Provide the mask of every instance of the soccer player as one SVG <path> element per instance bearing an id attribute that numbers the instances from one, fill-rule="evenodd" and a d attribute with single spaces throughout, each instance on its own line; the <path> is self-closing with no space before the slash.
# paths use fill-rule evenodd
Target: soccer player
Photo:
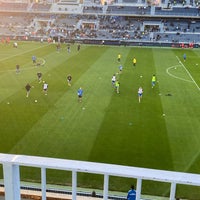
<path id="1" fill-rule="evenodd" d="M 43 88 L 44 94 L 47 95 L 48 85 L 44 80 Z"/>
<path id="2" fill-rule="evenodd" d="M 18 63 L 16 66 L 16 72 L 17 74 L 20 73 L 20 67 Z"/>
<path id="3" fill-rule="evenodd" d="M 152 88 L 155 86 L 156 82 L 156 78 L 155 73 L 152 77 Z"/>
<path id="4" fill-rule="evenodd" d="M 184 52 L 183 59 L 185 63 L 186 60 L 186 54 Z"/>
<path id="5" fill-rule="evenodd" d="M 143 96 L 143 91 L 142 87 L 139 87 L 138 92 L 138 96 L 139 104 L 141 102 L 142 94 Z"/>
<path id="6" fill-rule="evenodd" d="M 25 85 L 26 92 L 26 96 L 28 99 L 29 96 L 31 87 L 29 83 L 27 83 L 26 87 Z"/>
<path id="7" fill-rule="evenodd" d="M 77 92 L 78 97 L 78 101 L 81 102 L 82 102 L 83 91 L 84 90 L 80 87 Z"/>
<path id="8" fill-rule="evenodd" d="M 18 48 L 18 46 L 17 42 L 14 42 L 13 46 L 14 48 Z"/>
<path id="9" fill-rule="evenodd" d="M 121 75 L 123 67 L 121 64 L 119 67 L 119 72 Z"/>
<path id="10" fill-rule="evenodd" d="M 70 53 L 71 51 L 71 49 L 70 44 L 67 44 L 67 52 Z"/>
<path id="11" fill-rule="evenodd" d="M 40 72 L 37 73 L 38 81 L 40 84 L 42 80 L 42 73 Z"/>
<path id="12" fill-rule="evenodd" d="M 120 62 L 121 60 L 121 54 L 119 53 L 117 57 L 117 61 Z"/>
<path id="13" fill-rule="evenodd" d="M 115 85 L 116 91 L 119 95 L 119 88 L 120 84 L 118 80 L 116 80 Z"/>
<path id="14" fill-rule="evenodd" d="M 35 66 L 36 63 L 36 59 L 37 61 L 36 56 L 33 55 L 32 57 L 32 61 Z"/>
<path id="15" fill-rule="evenodd" d="M 115 73 L 112 77 L 111 81 L 114 88 L 116 80 L 116 76 Z"/>
<path id="16" fill-rule="evenodd" d="M 132 63 L 133 61 L 133 66 L 136 66 L 137 61 L 135 57 L 134 56 Z"/>
<path id="17" fill-rule="evenodd" d="M 80 44 L 78 44 L 77 49 L 77 51 L 80 51 Z"/>
<path id="18" fill-rule="evenodd" d="M 72 76 L 69 74 L 67 77 L 68 86 L 71 86 Z"/>
<path id="19" fill-rule="evenodd" d="M 59 41 L 56 46 L 57 53 L 58 51 L 59 53 L 61 49 L 61 45 Z"/>
<path id="20" fill-rule="evenodd" d="M 135 200 L 136 198 L 136 192 L 134 188 L 134 185 L 131 185 L 131 189 L 128 191 L 127 200 Z"/>

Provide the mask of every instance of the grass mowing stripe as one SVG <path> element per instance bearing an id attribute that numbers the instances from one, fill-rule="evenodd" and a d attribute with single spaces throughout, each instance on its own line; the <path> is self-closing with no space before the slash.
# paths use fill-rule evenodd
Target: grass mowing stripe
<path id="1" fill-rule="evenodd" d="M 46 48 L 33 51 L 1 62 L 3 71 L 15 68 L 15 64 L 19 61 L 24 70 L 18 77 L 14 72 L 9 71 L 1 73 L 0 92 L 4 97 L 0 104 L 1 141 L 0 150 L 4 152 L 40 155 L 120 164 L 180 171 L 199 172 L 199 156 L 195 153 L 199 151 L 200 132 L 199 121 L 199 94 L 194 84 L 175 78 L 166 73 L 166 69 L 177 64 L 177 55 L 180 59 L 184 50 L 174 49 L 121 47 L 95 46 L 83 45 L 78 53 L 75 45 L 71 46 L 72 51 L 69 55 L 64 48 L 60 53 L 56 52 L 55 45 L 51 45 Z M 198 85 L 200 72 L 198 67 L 199 51 L 185 50 L 187 55 L 187 60 L 184 64 Z M 155 190 L 158 195 L 166 195 L 171 185 L 148 181 L 143 181 L 143 193 L 148 194 Z M 101 188 L 103 177 L 99 176 L 80 174 L 78 178 L 82 186 Z M 122 54 L 123 73 L 118 76 L 120 83 L 120 94 L 117 95 L 111 85 L 111 78 L 113 74 L 119 71 L 117 59 L 118 52 Z M 109 189 L 115 189 L 125 191 L 136 180 L 111 177 Z M 71 184 L 71 175 L 53 170 L 48 170 L 48 181 Z M 49 92 L 46 97 L 42 92 L 41 84 L 38 83 L 36 74 L 37 70 L 42 70 L 43 77 L 49 84 Z M 24 169 L 22 175 L 27 180 L 40 180 L 40 170 Z M 46 62 L 45 66 L 29 70 L 32 66 L 31 57 L 33 53 L 39 58 L 44 58 Z M 181 67 L 170 68 L 170 73 L 183 79 L 188 78 L 186 71 Z M 36 87 L 31 92 L 30 98 L 25 98 L 24 84 L 28 81 Z M 81 86 L 84 90 L 84 98 L 82 104 L 78 104 L 76 91 Z M 138 103 L 137 91 L 139 86 L 143 86 L 144 92 L 141 104 Z M 18 52 L 37 47 L 35 43 L 24 43 L 24 48 L 17 49 Z M 151 89 L 151 76 L 155 73 L 159 81 L 155 88 Z M 72 74 L 72 87 L 68 88 L 66 78 L 68 73 Z M 132 63 L 133 55 L 137 58 L 137 66 L 133 68 Z M 200 193 L 195 189 L 191 190 L 187 188 L 188 194 Z M 5 51 L 10 52 L 17 50 L 5 46 Z M 178 191 L 177 195 L 184 197 L 183 193 Z M 33 102 L 37 97 L 38 103 Z M 7 101 L 12 102 L 7 105 Z M 161 115 L 165 113 L 165 118 Z"/>
<path id="2" fill-rule="evenodd" d="M 3 95 L 2 109 L 2 113 L 6 113 L 6 117 L 10 118 L 10 121 L 7 122 L 2 116 L 1 121 L 1 133 L 4 134 L 6 133 L 8 137 L 4 137 L 9 141 L 5 142 L 2 138 L 4 145 L 0 146 L 3 148 L 3 152 L 8 150 L 13 144 L 20 136 L 20 134 L 22 138 L 24 133 L 25 134 L 30 125 L 32 126 L 31 122 L 35 123 L 35 119 L 44 112 L 46 112 L 47 107 L 51 105 L 55 98 L 51 98 L 47 104 L 45 103 L 45 99 L 43 99 L 41 89 L 42 91 L 42 86 L 37 83 L 37 79 L 36 74 L 39 68 L 36 68 L 34 73 L 32 70 L 24 72 L 19 75 L 8 73 L 5 75 L 2 74 L 1 77 L 4 77 L 4 79 L 1 78 L 1 86 L 5 86 L 5 90 L 1 89 L 1 98 Z M 31 82 L 31 85 L 35 85 L 35 88 L 31 90 L 31 94 L 29 99 L 27 100 L 25 96 L 25 91 L 24 87 L 27 82 Z M 41 102 L 46 104 L 42 106 L 35 107 L 34 98 L 41 98 Z M 48 64 L 48 67 L 40 68 L 40 70 L 43 69 L 47 70 L 47 71 L 51 69 Z M 56 63 L 58 64 L 64 61 L 59 58 Z M 51 56 L 53 61 L 55 56 Z M 8 111 L 13 108 L 12 112 Z M 28 118 L 29 122 L 25 123 Z M 25 116 L 25 120 L 23 120 L 23 116 Z M 13 124 L 13 126 L 9 126 L 9 124 Z M 16 132 L 15 136 L 12 132 Z M 8 140 L 12 138 L 12 142 Z M 11 103 L 8 106 L 7 102 Z M 45 53 L 47 54 L 50 52 L 48 51 Z M 28 69 L 29 65 L 28 63 L 27 67 Z M 51 67 L 57 67 L 55 65 Z M 64 79 L 66 77 L 60 77 Z M 9 137 L 10 133 L 12 136 Z M 56 51 L 53 49 L 54 53 Z M 57 92 L 61 89 L 59 88 Z M 16 119 L 13 118 L 16 117 Z M 37 109 L 39 110 L 34 110 Z"/>
<path id="3" fill-rule="evenodd" d="M 94 95 L 94 93 L 96 89 L 99 93 L 98 89 L 92 88 L 95 90 L 93 91 L 88 91 L 92 89 L 89 89 L 91 88 L 85 89 L 90 86 L 91 81 L 93 79 L 92 83 L 98 82 L 98 86 L 93 84 L 92 87 L 96 86 L 101 87 L 101 83 L 103 89 L 103 85 L 102 82 L 104 81 L 103 77 L 100 83 L 99 81 L 99 73 L 97 73 L 97 67 L 95 64 L 94 67 L 90 60 L 89 65 L 89 66 L 79 66 L 74 67 L 74 66 L 71 67 L 72 71 L 73 80 L 73 84 L 72 88 L 68 91 L 56 105 L 63 105 L 60 109 L 57 110 L 57 106 L 52 108 L 53 113 L 49 112 L 51 114 L 47 114 L 47 119 L 49 115 L 49 120 L 43 120 L 47 122 L 41 124 L 45 124 L 47 123 L 50 130 L 52 129 L 53 133 L 55 130 L 54 136 L 57 136 L 56 131 L 62 132 L 64 131 L 68 132 L 68 134 L 71 134 L 77 131 L 75 130 L 79 128 L 79 126 L 77 126 L 77 122 L 73 125 L 70 120 L 75 121 L 77 121 L 76 117 L 81 117 L 81 115 L 79 116 L 80 112 L 82 112 L 82 106 L 79 110 L 77 107 L 77 98 L 76 91 L 79 86 L 75 89 L 74 89 L 77 84 L 83 85 L 81 86 L 83 86 L 85 94 L 84 95 L 84 99 L 86 98 L 87 104 L 90 100 L 86 97 L 88 96 L 89 96 L 89 92 Z M 74 83 L 75 81 L 76 82 L 76 79 L 75 74 L 73 77 L 73 70 L 81 72 L 81 68 L 83 74 L 83 68 L 84 70 L 91 66 L 92 65 L 95 70 L 87 72 L 83 79 L 82 77 L 83 83 L 81 84 L 79 79 L 79 83 Z M 64 130 L 62 131 L 63 121 L 62 123 L 57 125 L 60 128 L 56 128 L 55 122 L 60 121 L 60 119 L 65 122 L 66 120 L 66 126 L 63 126 Z M 103 66 L 105 68 L 108 66 L 104 66 L 100 65 L 98 67 L 100 71 L 103 70 Z M 89 126 L 87 126 L 84 128 L 83 126 L 82 128 L 79 132 L 83 131 L 83 132 L 87 131 L 84 129 L 87 127 L 88 130 Z M 84 54 L 83 57 L 80 57 L 82 55 L 78 55 L 78 58 L 79 56 L 81 61 L 85 56 Z M 33 128 L 32 132 L 42 132 L 39 130 L 34 130 Z M 93 58 L 94 63 L 95 62 L 98 55 Z M 90 110 L 90 106 L 88 109 L 87 107 L 85 112 Z M 40 129 L 40 127 L 36 125 L 36 129 Z M 55 155 L 56 151 L 52 152 L 50 152 L 54 155 Z M 81 151 L 80 154 L 75 153 L 77 154 L 76 155 L 82 156 Z M 66 148 L 69 148 L 70 151 L 70 146 L 66 145 Z M 63 69 L 66 67 L 64 66 L 59 67 Z M 92 110 L 90 114 L 94 113 L 94 109 L 93 111 Z M 87 80 L 91 80 L 90 81 L 87 84 Z M 95 107 L 91 105 L 91 109 Z M 58 147 L 64 148 L 62 145 Z M 55 75 L 52 74 L 52 75 L 55 79 Z M 67 90 L 68 89 L 66 84 L 65 86 Z M 56 111 L 61 112 L 61 114 L 57 113 L 58 112 Z M 66 154 L 62 156 L 66 156 L 69 154 Z M 104 50 L 103 50 L 99 53 L 104 52 Z M 74 151 L 74 148 L 72 148 L 72 151 Z M 81 159 L 81 157 L 79 158 L 79 157 L 76 159 Z M 81 120 L 78 120 L 80 122 L 81 124 Z M 57 121 L 55 118 L 57 118 L 58 117 Z M 95 130 L 92 130 L 91 133 Z M 52 141 L 50 138 L 49 141 Z M 49 122 L 53 122 L 51 123 L 49 124 Z M 48 130 L 47 125 L 46 128 Z M 93 51 L 93 48 L 92 50 L 89 51 Z M 91 119 L 95 119 L 95 116 L 94 118 Z M 85 77 L 89 76 L 88 77 L 88 78 Z M 40 100 L 37 101 L 40 102 Z M 68 137 L 68 135 L 65 136 Z M 73 137 L 73 136 L 74 135 L 70 136 Z M 82 152 L 84 152 L 83 149 Z M 58 79 L 57 77 L 56 80 Z M 56 115 L 59 114 L 58 116 Z"/>
<path id="4" fill-rule="evenodd" d="M 17 59 L 22 60 L 24 61 L 23 65 L 20 65 L 20 74 L 16 74 L 15 69 L 15 64 L 12 64 L 12 59 L 7 62 L 6 66 L 12 66 L 12 70 L 9 70 L 5 68 L 4 69 L 0 75 L 1 79 L 0 78 L 0 83 L 2 86 L 0 90 L 0 99 L 1 101 L 6 100 L 9 96 L 13 95 L 21 90 L 25 90 L 24 87 L 27 83 L 28 82 L 34 85 L 37 83 L 37 75 L 36 75 L 38 71 L 42 72 L 43 76 L 42 78 L 47 81 L 48 81 L 51 76 L 51 74 L 50 70 L 52 70 L 62 63 L 63 67 L 66 63 L 66 67 L 68 67 L 68 62 L 67 60 L 74 56 L 78 53 L 75 46 L 71 47 L 73 51 L 68 55 L 67 51 L 63 51 L 58 54 L 55 50 L 55 48 L 53 44 L 51 47 L 44 50 L 42 55 L 47 62 L 44 66 L 33 66 L 31 59 L 31 57 L 26 55 L 22 55 Z M 66 74 L 62 74 L 60 78 L 62 78 L 64 83 L 66 80 Z M 82 51 L 87 48 L 83 47 Z M 28 59 L 23 59 L 26 57 Z M 37 51 L 36 54 L 37 56 Z M 72 66 L 75 67 L 77 66 Z"/>
<path id="5" fill-rule="evenodd" d="M 109 89 L 106 85 L 111 84 L 110 76 L 107 72 L 107 68 L 110 68 L 109 64 L 105 65 L 102 65 L 102 61 L 109 60 L 109 55 L 112 50 L 105 52 L 106 48 L 104 48 L 98 52 L 99 57 L 103 53 L 101 57 L 97 59 L 94 56 L 95 63 L 92 64 L 73 85 L 62 98 L 60 98 L 55 105 L 33 128 L 20 143 L 26 143 L 30 149 L 34 149 L 32 146 L 36 146 L 34 154 L 38 154 L 38 151 L 45 152 L 45 154 L 49 156 L 54 155 L 70 158 L 82 160 L 88 160 L 87 156 L 90 152 L 90 150 L 93 146 L 93 139 L 95 139 L 104 114 L 111 97 L 112 88 Z M 45 151 L 46 146 L 45 144 L 38 149 L 39 145 L 32 143 L 32 141 L 36 141 L 37 136 L 34 137 L 39 132 L 41 135 L 39 141 L 42 140 L 53 142 L 50 149 Z M 82 84 L 84 91 L 83 101 L 80 105 L 77 101 L 76 89 Z M 41 132 L 41 126 L 46 128 Z M 30 152 L 27 148 L 25 152 Z M 12 151 L 16 151 L 15 147 Z M 83 105 L 85 108 L 83 111 Z M 46 145 L 50 146 L 50 144 Z"/>
<path id="6" fill-rule="evenodd" d="M 176 58 L 172 52 L 176 53 L 176 51 L 168 50 L 163 52 L 168 59 L 168 63 L 162 63 L 160 71 L 163 69 L 163 71 L 159 79 L 159 83 L 161 90 L 161 96 L 163 104 L 163 108 L 165 112 L 166 116 L 165 116 L 171 148 L 171 152 L 173 156 L 173 161 L 174 169 L 178 171 L 183 171 L 187 168 L 188 164 L 188 160 L 190 160 L 199 145 L 198 140 L 194 139 L 199 137 L 196 131 L 190 131 L 193 130 L 199 130 L 199 127 L 197 119 L 198 119 L 196 113 L 191 105 L 190 107 L 191 102 L 197 103 L 198 94 L 196 94 L 194 90 L 194 86 L 187 82 L 180 80 L 172 78 L 174 77 L 169 78 L 167 74 L 164 73 L 166 68 L 172 66 L 177 63 Z M 183 75 L 180 75 L 183 77 L 186 72 L 182 70 Z M 165 96 L 170 93 L 173 96 Z M 185 94 L 188 94 L 186 99 Z M 191 147 L 190 144 L 195 145 Z M 193 132 L 192 136 L 190 132 Z"/>
<path id="7" fill-rule="evenodd" d="M 149 63 L 152 58 L 150 49 L 146 49 L 145 52 L 136 48 L 130 48 L 125 63 L 125 67 L 120 77 L 120 94 L 116 94 L 113 90 L 113 95 L 102 124 L 92 152 L 91 153 L 90 160 L 94 161 L 119 164 L 133 166 L 150 166 L 154 168 L 160 167 L 165 168 L 172 168 L 170 160 L 172 155 L 167 155 L 169 148 L 165 122 L 162 116 L 162 109 L 157 89 L 152 90 L 151 85 L 151 75 L 148 76 L 149 71 L 155 73 L 155 69 Z M 120 181 L 109 187 L 112 188 L 127 188 L 131 181 L 120 180 Z M 138 103 L 137 90 L 141 84 L 144 88 L 145 94 L 141 104 Z M 135 54 L 138 61 L 136 68 L 132 66 L 132 59 Z M 154 186 L 149 184 L 144 187 L 146 191 L 151 190 Z M 163 156 L 165 158 L 161 163 L 160 160 Z M 149 55 L 150 59 L 147 58 L 147 51 Z M 141 72 L 144 78 L 140 78 Z"/>

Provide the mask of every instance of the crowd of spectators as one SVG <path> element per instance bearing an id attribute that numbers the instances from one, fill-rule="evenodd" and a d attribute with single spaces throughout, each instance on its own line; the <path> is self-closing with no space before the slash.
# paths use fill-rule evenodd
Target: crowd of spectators
<path id="1" fill-rule="evenodd" d="M 49 11 L 52 5 L 47 3 L 41 4 L 32 3 L 31 7 L 26 5 L 30 9 L 35 10 L 39 9 L 48 12 L 17 12 L 11 16 L 8 12 L 1 13 L 2 21 L 0 24 L 1 35 L 20 36 L 46 38 L 60 37 L 73 40 L 80 39 L 89 39 L 131 41 L 131 40 L 135 41 L 172 42 L 195 42 L 200 43 L 200 20 L 197 18 L 184 18 L 176 17 L 173 19 L 167 17 L 159 18 L 155 18 L 156 11 L 153 18 L 149 17 L 151 13 L 151 6 L 131 6 L 133 7 L 124 6 L 106 5 L 106 11 L 112 14 L 103 14 L 105 9 L 98 0 L 95 6 L 94 1 L 92 6 L 84 5 L 83 8 L 83 14 L 72 13 L 74 14 L 51 12 Z M 191 8 L 186 7 L 182 7 L 184 15 L 184 10 L 185 9 L 197 9 L 195 15 L 199 15 L 200 9 L 196 7 L 198 1 L 196 0 L 189 3 L 195 3 L 195 7 Z M 169 1 L 170 5 L 173 4 L 174 6 L 181 3 L 185 6 L 185 0 L 172 1 L 174 2 Z M 130 12 L 137 14 L 135 15 L 130 15 L 128 10 L 131 8 Z M 5 8 L 6 3 L 3 3 L 3 8 Z M 168 11 L 163 10 L 164 12 L 172 12 L 172 10 Z M 174 7 L 175 10 L 181 7 Z M 121 15 L 116 14 L 122 11 Z M 23 8 L 25 8 L 25 3 L 23 3 Z M 156 7 L 158 11 L 162 10 Z M 189 10 L 185 10 L 186 14 Z M 17 3 L 13 3 L 14 6 Z"/>
<path id="2" fill-rule="evenodd" d="M 131 40 L 148 41 L 163 41 L 168 42 L 172 41 L 177 42 L 183 42 L 184 40 L 187 42 L 200 42 L 200 20 L 195 20 L 197 21 L 191 19 L 183 20 L 178 19 L 176 20 L 167 19 L 163 20 L 157 20 L 154 25 L 149 18 L 128 18 L 124 16 L 106 16 L 102 15 L 98 16 L 92 15 L 90 16 L 86 15 L 82 16 L 78 15 L 46 15 L 40 14 L 34 15 L 35 14 L 26 15 L 16 14 L 13 16 L 2 16 L 4 23 L 0 22 L 0 28 L 2 33 L 15 36 L 18 35 L 36 37 L 44 37 L 44 38 L 60 36 L 64 38 L 77 39 L 90 39 L 113 40 L 120 40 L 127 41 Z"/>

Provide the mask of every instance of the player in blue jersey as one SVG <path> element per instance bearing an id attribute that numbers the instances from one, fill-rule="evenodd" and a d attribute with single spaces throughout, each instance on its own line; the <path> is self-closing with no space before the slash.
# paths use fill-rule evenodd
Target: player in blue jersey
<path id="1" fill-rule="evenodd" d="M 121 64 L 119 67 L 119 72 L 121 75 L 123 67 Z"/>
<path id="2" fill-rule="evenodd" d="M 33 55 L 32 57 L 32 61 L 35 66 L 36 64 L 36 60 L 37 60 L 36 56 Z"/>
<path id="3" fill-rule="evenodd" d="M 134 185 L 131 185 L 131 189 L 128 191 L 127 200 L 135 200 L 136 198 L 136 192 L 134 188 Z"/>
<path id="4" fill-rule="evenodd" d="M 185 63 L 186 60 L 186 54 L 184 52 L 183 59 Z"/>
<path id="5" fill-rule="evenodd" d="M 80 87 L 77 92 L 78 97 L 78 101 L 81 102 L 82 101 L 83 91 L 81 87 Z"/>

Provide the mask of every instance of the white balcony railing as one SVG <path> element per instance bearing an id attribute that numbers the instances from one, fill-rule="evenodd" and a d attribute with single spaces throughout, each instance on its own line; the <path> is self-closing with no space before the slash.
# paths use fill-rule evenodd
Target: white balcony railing
<path id="1" fill-rule="evenodd" d="M 128 178 L 132 178 L 137 179 L 137 193 L 136 200 L 139 200 L 141 196 L 142 180 L 147 180 L 171 183 L 170 194 L 169 200 L 175 200 L 176 188 L 177 184 L 200 186 L 200 174 L 195 174 L 178 172 L 150 169 L 133 167 L 118 165 L 89 162 L 71 160 L 51 158 L 44 157 L 28 156 L 20 155 L 4 154 L 0 154 L 0 162 L 3 166 L 3 175 L 5 190 L 5 200 L 20 200 L 20 167 L 23 166 L 41 168 L 41 186 L 42 200 L 46 200 L 46 169 L 52 169 L 68 171 L 72 171 L 72 200 L 76 200 L 77 188 L 77 172 L 104 175 L 103 199 L 106 200 L 108 199 L 109 183 L 109 176 L 123 177 Z"/>

